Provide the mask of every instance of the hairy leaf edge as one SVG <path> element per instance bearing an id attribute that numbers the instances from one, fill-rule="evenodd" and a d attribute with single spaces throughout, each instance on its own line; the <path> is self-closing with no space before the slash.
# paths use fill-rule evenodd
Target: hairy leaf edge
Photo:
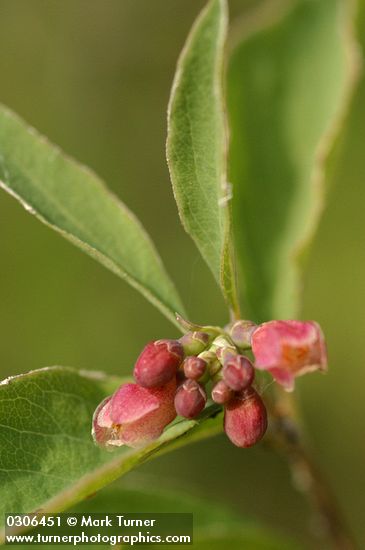
<path id="1" fill-rule="evenodd" d="M 234 257 L 234 248 L 232 243 L 231 224 L 228 200 L 224 206 L 225 212 L 225 228 L 223 236 L 223 246 L 221 252 L 221 262 L 218 274 L 205 258 L 199 248 L 198 242 L 191 232 L 182 214 L 175 185 L 175 172 L 170 160 L 170 137 L 172 132 L 171 121 L 171 113 L 176 91 L 180 84 L 184 61 L 196 33 L 207 13 L 211 9 L 211 5 L 215 0 L 210 0 L 197 16 L 177 60 L 176 69 L 171 88 L 167 112 L 167 126 L 166 157 L 171 179 L 173 193 L 181 223 L 186 232 L 193 240 L 221 288 L 225 299 L 237 318 L 239 317 L 239 307 Z M 222 154 L 224 158 L 223 166 L 225 166 L 224 172 L 221 176 L 222 192 L 222 199 L 225 200 L 225 195 L 228 191 L 222 187 L 227 185 L 227 166 L 229 134 L 225 105 L 223 79 L 225 72 L 225 46 L 228 29 L 228 8 L 226 0 L 218 0 L 222 14 L 220 26 L 218 49 L 220 53 L 219 59 L 220 73 L 216 81 L 215 93 L 221 104 L 225 136 Z"/>

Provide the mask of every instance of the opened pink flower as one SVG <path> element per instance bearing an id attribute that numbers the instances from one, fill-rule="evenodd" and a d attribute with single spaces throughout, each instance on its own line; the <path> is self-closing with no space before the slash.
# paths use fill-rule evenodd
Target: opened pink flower
<path id="1" fill-rule="evenodd" d="M 327 354 L 323 335 L 320 327 L 316 322 L 310 321 L 304 322 L 290 320 L 286 321 L 272 321 L 261 324 L 252 334 L 252 348 L 255 358 L 255 368 L 269 371 L 279 384 L 283 385 L 287 391 L 294 390 L 294 382 L 296 377 L 318 369 L 327 370 Z"/>
<path id="2" fill-rule="evenodd" d="M 132 447 L 139 447 L 159 437 L 164 429 L 176 416 L 174 405 L 174 398 L 176 390 L 176 380 L 175 378 L 163 387 L 147 388 L 131 383 L 123 384 L 112 396 L 105 399 L 96 410 L 93 419 L 93 438 L 96 443 L 104 447 L 109 447 L 126 445 Z"/>

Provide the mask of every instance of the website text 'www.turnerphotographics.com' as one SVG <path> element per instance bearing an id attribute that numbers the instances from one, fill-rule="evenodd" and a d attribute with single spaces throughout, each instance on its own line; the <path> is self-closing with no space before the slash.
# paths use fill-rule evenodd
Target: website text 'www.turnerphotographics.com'
<path id="1" fill-rule="evenodd" d="M 161 513 L 157 514 L 139 513 L 104 514 L 100 513 L 86 514 L 5 514 L 5 545 L 39 545 L 48 544 L 61 545 L 66 544 L 75 546 L 84 545 L 140 545 L 167 544 L 172 545 L 187 545 L 193 543 L 193 515 L 188 513 Z"/>

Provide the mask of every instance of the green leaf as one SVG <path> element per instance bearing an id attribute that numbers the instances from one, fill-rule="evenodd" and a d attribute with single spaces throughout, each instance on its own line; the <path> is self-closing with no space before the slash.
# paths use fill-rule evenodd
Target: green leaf
<path id="1" fill-rule="evenodd" d="M 234 275 L 230 229 L 229 189 L 226 177 L 226 134 L 222 85 L 223 58 L 227 23 L 226 0 L 211 0 L 196 21 L 187 40 L 179 60 L 172 89 L 168 113 L 168 125 L 167 156 L 174 193 L 182 223 L 185 229 L 193 239 L 222 289 L 228 303 L 234 311 L 238 310 Z"/>
<path id="2" fill-rule="evenodd" d="M 123 448 L 113 453 L 100 449 L 94 445 L 91 436 L 91 421 L 94 410 L 100 401 L 115 390 L 122 381 L 98 373 L 79 371 L 63 367 L 50 367 L 6 379 L 0 385 L 0 525 L 3 525 L 4 512 L 29 512 L 41 509 L 45 511 L 55 512 L 68 508 L 101 488 L 146 460 L 180 446 L 219 433 L 222 429 L 222 420 L 219 408 L 215 407 L 206 410 L 200 419 L 192 421 L 178 421 L 165 431 L 159 439 L 138 450 Z"/>
<path id="3" fill-rule="evenodd" d="M 231 137 L 230 160 L 230 179 L 233 183 L 233 201 L 235 234 L 240 266 L 246 289 L 245 296 L 248 315 L 259 321 L 275 318 L 288 318 L 297 316 L 300 293 L 300 274 L 305 252 L 314 233 L 323 207 L 325 163 L 352 89 L 356 74 L 355 51 L 351 36 L 351 2 L 340 0 L 298 0 L 279 22 L 273 22 L 239 44 L 233 52 L 228 71 L 228 102 Z"/>
<path id="4" fill-rule="evenodd" d="M 91 171 L 66 156 L 33 129 L 26 126 L 23 121 L 5 107 L 0 106 L 0 185 L 23 204 L 26 209 L 104 265 L 116 274 L 126 280 L 156 306 L 175 324 L 175 312 L 182 312 L 183 308 L 177 293 L 163 266 L 151 240 L 139 222 L 123 203 L 109 192 L 100 179 Z"/>

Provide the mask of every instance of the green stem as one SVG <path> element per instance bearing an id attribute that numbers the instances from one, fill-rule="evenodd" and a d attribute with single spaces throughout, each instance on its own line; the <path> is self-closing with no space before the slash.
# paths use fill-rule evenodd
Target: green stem
<path id="1" fill-rule="evenodd" d="M 290 467 L 295 487 L 307 496 L 321 521 L 323 531 L 335 550 L 355 550 L 356 545 L 334 495 L 323 473 L 317 464 L 304 441 L 299 415 L 292 396 L 280 390 L 270 405 L 270 412 L 273 419 L 273 428 L 269 442 L 273 448 L 286 457 Z"/>

